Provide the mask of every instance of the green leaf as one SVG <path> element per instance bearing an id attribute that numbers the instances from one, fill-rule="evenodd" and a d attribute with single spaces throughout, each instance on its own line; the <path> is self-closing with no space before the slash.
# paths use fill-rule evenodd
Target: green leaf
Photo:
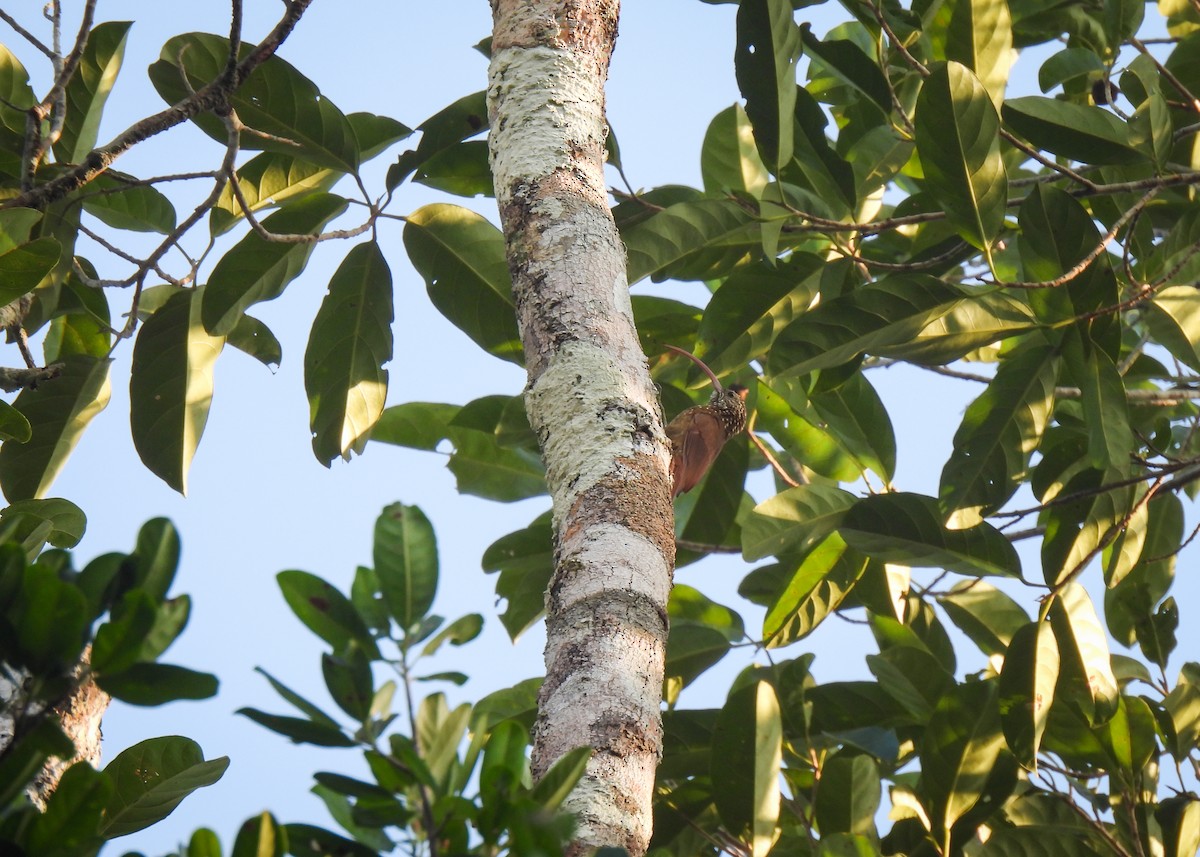
<path id="1" fill-rule="evenodd" d="M 118 606 L 114 607 L 112 618 L 96 631 L 91 656 L 91 668 L 102 675 L 123 672 L 139 660 L 146 639 L 153 627 L 157 616 L 157 606 L 151 596 L 141 589 L 132 589 L 123 595 Z"/>
<path id="2" fill-rule="evenodd" d="M 707 670 L 722 660 L 732 649 L 730 640 L 721 631 L 698 624 L 682 624 L 677 627 L 670 628 L 666 649 L 664 672 L 664 699 L 672 706 L 677 700 L 680 692 L 692 683 Z"/>
<path id="3" fill-rule="evenodd" d="M 288 848 L 286 833 L 273 816 L 268 812 L 264 811 L 257 816 L 250 818 L 240 826 L 229 857 L 283 857 Z"/>
<path id="4" fill-rule="evenodd" d="M 87 35 L 87 42 L 78 66 L 65 87 L 66 110 L 61 134 L 53 146 L 55 158 L 60 163 L 79 164 L 96 145 L 101 119 L 106 102 L 122 65 L 127 35 L 132 23 L 112 21 L 95 25 Z"/>
<path id="5" fill-rule="evenodd" d="M 368 629 L 349 599 L 336 588 L 319 577 L 304 571 L 288 570 L 277 574 L 277 581 L 286 601 L 293 612 L 309 629 L 339 652 L 345 651 L 353 643 L 374 657 L 377 651 Z"/>
<path id="6" fill-rule="evenodd" d="M 445 642 L 453 646 L 461 646 L 477 638 L 482 631 L 484 621 L 482 616 L 476 612 L 459 617 L 444 628 L 429 641 L 422 650 L 422 656 L 430 656 L 436 653 Z"/>
<path id="7" fill-rule="evenodd" d="M 198 700 L 211 698 L 217 694 L 218 684 L 217 676 L 174 665 L 158 663 L 137 663 L 122 672 L 99 676 L 96 681 L 100 688 L 121 701 L 134 705 L 145 706 L 155 706 L 178 700 Z"/>
<path id="8" fill-rule="evenodd" d="M 937 597 L 937 602 L 946 612 L 952 622 L 988 656 L 1005 653 L 1016 631 L 1028 623 L 1029 619 L 1023 608 L 1007 594 L 982 580 L 971 580 L 958 583 L 946 593 Z"/>
<path id="9" fill-rule="evenodd" d="M 298 744 L 303 743 L 324 747 L 355 747 L 358 743 L 347 736 L 336 726 L 295 717 L 270 714 L 253 708 L 243 707 L 236 712 Z"/>
<path id="10" fill-rule="evenodd" d="M 62 250 L 59 241 L 52 237 L 42 237 L 8 250 L 0 255 L 0 306 L 10 303 L 38 286 L 59 262 Z"/>
<path id="11" fill-rule="evenodd" d="M 1130 422 L 1130 415 L 1124 382 L 1112 359 L 1099 348 L 1092 348 L 1087 355 L 1085 369 L 1079 378 L 1082 395 L 1083 412 L 1088 433 L 1088 451 L 1091 464 L 1098 469 L 1121 473 L 1129 472 L 1131 452 L 1138 448 Z"/>
<path id="12" fill-rule="evenodd" d="M 149 520 L 140 528 L 134 550 L 130 557 L 133 563 L 133 584 L 145 590 L 159 602 L 166 597 L 178 569 L 181 550 L 181 540 L 178 532 L 170 520 L 161 517 Z"/>
<path id="13" fill-rule="evenodd" d="M 224 335 L 230 332 L 250 305 L 277 298 L 291 281 L 302 272 L 315 246 L 311 241 L 296 243 L 267 241 L 253 231 L 225 254 L 214 267 L 204 293 L 202 313 L 205 328 L 214 335 Z M 296 201 L 262 221 L 262 227 L 273 234 L 314 235 L 319 233 L 329 221 L 345 211 L 347 202 L 334 194 L 312 194 Z"/>
<path id="14" fill-rule="evenodd" d="M 847 546 L 842 538 L 835 531 L 824 538 L 800 563 L 788 580 L 786 586 L 770 606 L 763 624 L 763 636 L 769 648 L 786 646 L 807 636 L 829 615 L 836 611 L 866 570 L 868 561 L 866 557 Z"/>
<path id="15" fill-rule="evenodd" d="M 436 450 L 440 442 L 450 436 L 449 424 L 462 408 L 457 405 L 423 402 L 410 402 L 385 409 L 371 432 L 370 440 L 428 451 Z"/>
<path id="16" fill-rule="evenodd" d="M 775 173 L 792 158 L 793 116 L 796 94 L 796 64 L 801 52 L 800 32 L 795 22 L 791 3 L 786 0 L 746 0 L 739 5 L 736 21 L 737 39 L 734 56 L 735 72 L 739 89 L 746 103 L 746 112 L 754 131 L 753 136 L 763 160 Z"/>
<path id="17" fill-rule="evenodd" d="M 820 768 L 820 779 L 815 802 L 815 814 L 823 839 L 832 834 L 847 833 L 868 836 L 875 834 L 875 815 L 880 805 L 881 793 L 881 778 L 878 766 L 871 757 L 849 750 L 841 750 L 827 757 Z"/>
<path id="18" fill-rule="evenodd" d="M 419 507 L 395 503 L 386 507 L 376 521 L 374 540 L 374 563 L 385 602 L 402 630 L 406 633 L 426 615 L 433 602 L 438 582 L 438 560 L 436 540 L 432 526 Z"/>
<path id="19" fill-rule="evenodd" d="M 1060 657 L 1052 629 L 1048 621 L 1026 623 L 1014 633 L 1004 656 L 1004 664 L 999 681 L 999 709 L 1003 731 L 1009 748 L 1020 763 L 1028 769 L 1036 769 L 1037 756 L 1046 727 L 1059 675 Z"/>
<path id="20" fill-rule="evenodd" d="M 208 334 L 200 320 L 205 287 L 180 291 L 155 312 L 141 327 L 133 351 L 130 384 L 130 422 L 134 444 L 143 463 L 171 487 L 186 496 L 188 472 L 206 424 L 213 394 L 213 368 L 224 344 L 224 338 Z"/>
<path id="21" fill-rule="evenodd" d="M 464 197 L 494 196 L 494 180 L 491 172 L 487 142 L 482 140 L 472 140 L 454 144 L 434 154 L 423 161 L 414 174 L 413 182 Z"/>
<path id="22" fill-rule="evenodd" d="M 151 185 L 141 184 L 134 176 L 109 170 L 91 181 L 82 199 L 84 210 L 109 226 L 118 229 L 140 232 L 153 232 L 166 235 L 173 231 L 176 225 L 176 212 L 168 197 Z"/>
<path id="23" fill-rule="evenodd" d="M 1085 81 L 1099 79 L 1103 74 L 1106 67 L 1094 50 L 1082 47 L 1072 47 L 1061 50 L 1042 63 L 1038 72 L 1038 84 L 1043 94 L 1060 85 L 1074 84 L 1080 77 Z"/>
<path id="24" fill-rule="evenodd" d="M 80 590 L 61 580 L 53 570 L 43 565 L 33 565 L 24 569 L 19 594 L 7 608 L 9 629 L 5 643 L 14 646 L 22 664 L 36 670 L 55 671 L 74 665 L 84 647 L 86 630 L 91 618 L 86 612 L 86 598 Z"/>
<path id="25" fill-rule="evenodd" d="M 310 80 L 277 55 L 271 55 L 235 89 L 229 99 L 241 122 L 262 134 L 240 134 L 241 149 L 260 149 L 302 156 L 311 162 L 344 172 L 355 172 L 361 159 L 355 131 L 342 113 Z M 164 45 L 159 58 L 148 70 L 151 81 L 164 100 L 173 105 L 189 97 L 189 88 L 197 92 L 220 78 L 225 69 L 230 52 L 230 42 L 224 37 L 200 33 L 190 33 L 172 37 Z M 224 145 L 228 136 L 224 122 L 212 113 L 203 111 L 191 119 L 211 137 Z M 242 41 L 238 59 L 244 59 L 256 49 L 255 45 Z M 187 85 L 181 78 L 180 63 L 186 75 Z"/>
<path id="26" fill-rule="evenodd" d="M 30 86 L 28 73 L 17 57 L 5 47 L 0 46 L 0 171 L 18 179 L 22 174 L 23 162 L 21 158 L 26 132 L 26 111 L 38 101 Z"/>
<path id="27" fill-rule="evenodd" d="M 861 471 L 872 470 L 890 484 L 894 475 L 896 463 L 896 441 L 890 418 L 879 396 L 863 374 L 858 373 L 834 388 L 813 393 L 810 398 L 811 407 L 819 417 L 821 427 L 837 438 L 841 446 L 854 460 Z"/>
<path id="28" fill-rule="evenodd" d="M 371 857 L 377 857 L 378 852 L 368 846 L 315 826 L 297 823 L 283 825 L 290 854 L 300 857 Z M 219 851 L 211 857 L 221 857 Z M 189 853 L 186 857 L 194 857 Z"/>
<path id="29" fill-rule="evenodd" d="M 937 835 L 948 840 L 950 827 L 974 806 L 984 793 L 984 788 L 1004 744 L 996 703 L 997 683 L 993 681 L 977 681 L 957 686 L 939 701 L 920 745 L 921 780 Z"/>
<path id="30" fill-rule="evenodd" d="M 230 763 L 227 756 L 204 761 L 202 750 L 197 743 L 185 737 L 171 736 L 146 740 L 126 749 L 105 766 L 104 772 L 115 787 L 107 806 L 101 832 L 106 838 L 111 839 L 144 829 L 168 816 L 185 797 L 197 789 L 211 785 L 219 780 Z"/>
<path id="31" fill-rule="evenodd" d="M 867 55 L 858 44 L 848 39 L 833 39 L 819 40 L 811 33 L 811 25 L 806 23 L 800 27 L 805 50 L 820 68 L 829 73 L 840 82 L 859 92 L 886 114 L 892 111 L 892 98 L 890 86 L 874 58 Z M 810 69 L 810 78 L 815 75 Z"/>
<path id="32" fill-rule="evenodd" d="M 337 722 L 318 707 L 276 679 L 265 670 L 257 666 L 254 670 L 266 678 L 272 687 L 280 696 L 307 716 L 315 724 L 337 730 L 338 726 Z"/>
<path id="33" fill-rule="evenodd" d="M 1174 356 L 1193 369 L 1200 371 L 1200 303 L 1196 299 L 1196 288 L 1191 285 L 1172 285 L 1157 292 L 1152 300 L 1142 305 L 1151 333 Z"/>
<path id="34" fill-rule="evenodd" d="M 107 357 L 112 348 L 113 332 L 108 302 L 102 289 L 95 289 L 84 285 L 71 275 L 58 291 L 57 311 L 63 314 L 51 319 L 43 344 L 46 364 L 57 362 L 67 356 L 79 354 L 100 358 Z"/>
<path id="35" fill-rule="evenodd" d="M 18 443 L 24 443 L 32 438 L 32 428 L 27 418 L 19 411 L 9 403 L 0 401 L 0 441 L 12 441 Z"/>
<path id="36" fill-rule="evenodd" d="M 1003 227 L 1007 201 L 1007 179 L 1000 151 L 999 118 L 988 91 L 968 68 L 953 60 L 935 68 L 925 82 L 918 99 L 915 120 L 915 141 L 928 189 L 944 208 L 951 223 L 962 237 L 976 247 L 988 252 Z"/>
<path id="37" fill-rule="evenodd" d="M 249 160 L 236 170 L 238 186 L 252 214 L 272 207 L 283 206 L 290 200 L 311 194 L 329 192 L 342 176 L 342 172 L 312 163 L 297 155 L 280 152 L 263 152 Z M 242 204 L 235 195 L 230 183 L 222 192 L 210 215 L 210 228 L 214 236 L 225 233 L 245 217 Z"/>
<path id="38" fill-rule="evenodd" d="M 50 524 L 44 535 L 44 541 L 58 548 L 72 548 L 78 544 L 86 529 L 86 516 L 80 508 L 68 500 L 56 498 L 22 500 L 14 502 L 0 511 L 0 522 L 9 523 L 23 518 L 23 528 L 33 529 L 44 523 Z"/>
<path id="39" fill-rule="evenodd" d="M 701 148 L 701 173 L 705 191 L 711 195 L 729 192 L 743 192 L 755 197 L 760 196 L 770 178 L 756 147 L 754 131 L 747 114 L 740 104 L 735 104 L 717 113 L 709 125 Z"/>
<path id="40" fill-rule="evenodd" d="M 527 527 L 499 538 L 485 550 L 481 562 L 484 572 L 491 573 L 499 572 L 496 588 L 497 597 L 503 599 L 506 605 L 500 619 L 510 637 L 514 641 L 538 620 L 544 610 L 544 597 L 554 566 L 551 515 L 547 512 L 536 519 Z"/>
<path id="41" fill-rule="evenodd" d="M 1194 795 L 1182 794 L 1162 800 L 1155 811 L 1155 815 L 1162 829 L 1164 850 L 1166 857 L 1188 857 L 1200 851 L 1200 802 Z"/>
<path id="42" fill-rule="evenodd" d="M 925 275 L 892 275 L 821 304 L 797 318 L 779 334 L 768 357 L 768 368 L 775 377 L 789 377 L 844 364 L 865 353 L 878 353 L 892 345 L 908 342 L 928 325 L 953 309 L 964 293 L 954 286 Z"/>
<path id="43" fill-rule="evenodd" d="M 1189 662 L 1183 665 L 1175 685 L 1163 701 L 1163 705 L 1170 725 L 1170 737 L 1165 743 L 1169 752 L 1177 759 L 1186 759 L 1192 754 L 1200 740 L 1200 664 Z"/>
<path id="44" fill-rule="evenodd" d="M 14 402 L 15 408 L 28 419 L 32 432 L 31 439 L 22 444 L 7 440 L 0 449 L 0 485 L 9 501 L 45 496 L 91 419 L 107 405 L 110 394 L 108 375 L 111 361 L 84 356 L 65 357 L 59 376 L 40 383 L 37 389 L 24 389 Z"/>
<path id="45" fill-rule="evenodd" d="M 984 523 L 965 529 L 945 529 L 940 509 L 935 499 L 916 494 L 898 492 L 870 496 L 857 501 L 845 513 L 838 530 L 849 545 L 868 555 L 884 561 L 914 567 L 942 568 L 970 576 L 993 575 L 1020 577 L 1020 560 L 1010 542 L 991 525 Z"/>
<path id="46" fill-rule="evenodd" d="M 523 363 L 523 354 L 512 301 L 510 278 L 502 233 L 480 215 L 458 206 L 432 203 L 419 209 L 407 217 L 402 237 L 411 262 L 424 279 L 430 299 L 441 313 L 488 353 L 510 362 Z"/>
<path id="47" fill-rule="evenodd" d="M 589 746 L 580 746 L 560 756 L 546 773 L 540 778 L 531 791 L 530 797 L 546 810 L 556 811 L 584 775 L 587 765 L 593 754 L 593 749 Z"/>
<path id="48" fill-rule="evenodd" d="M 352 452 L 362 452 L 372 428 L 382 412 L 387 389 L 388 373 L 381 367 L 392 358 L 392 278 L 378 244 L 373 241 L 353 247 L 334 274 L 312 326 L 304 361 L 306 391 L 309 399 L 313 449 L 317 459 L 327 466 L 339 455 L 348 459 Z"/>
<path id="49" fill-rule="evenodd" d="M 540 455 L 534 450 L 503 447 L 493 433 L 451 427 L 451 438 L 456 448 L 447 465 L 455 475 L 459 492 L 503 502 L 510 502 L 546 494 L 544 469 Z"/>
<path id="50" fill-rule="evenodd" d="M 354 130 L 357 139 L 362 160 L 366 161 L 378 155 L 394 144 L 412 135 L 413 129 L 390 117 L 366 112 L 356 112 L 347 115 L 347 119 Z"/>
<path id="51" fill-rule="evenodd" d="M 0 253 L 6 253 L 18 246 L 29 242 L 33 235 L 33 230 L 42 220 L 42 212 L 29 208 L 14 207 L 0 210 Z"/>
<path id="52" fill-rule="evenodd" d="M 421 132 L 421 138 L 416 149 L 404 152 L 388 171 L 386 185 L 389 191 L 394 191 L 403 181 L 425 162 L 461 142 L 488 129 L 488 115 L 485 92 L 479 91 L 461 98 L 423 122 L 418 128 Z"/>
<path id="53" fill-rule="evenodd" d="M 1071 582 L 1062 587 L 1050 608 L 1049 615 L 1059 650 L 1062 674 L 1057 692 L 1075 703 L 1090 724 L 1106 723 L 1115 713 L 1119 699 L 1119 688 L 1112 669 L 1107 639 L 1090 598 L 1081 585 Z"/>
<path id="54" fill-rule="evenodd" d="M 227 336 L 226 343 L 252 357 L 272 369 L 280 365 L 282 358 L 282 348 L 280 342 L 269 328 L 260 320 L 244 314 Z"/>
<path id="55" fill-rule="evenodd" d="M 782 760 L 782 723 L 779 702 L 769 682 L 759 681 L 744 686 L 731 694 L 717 719 L 712 739 L 710 774 L 714 782 L 721 782 L 721 789 L 714 789 L 714 799 L 723 824 L 736 837 L 748 832 L 752 855 L 765 856 L 774 842 L 781 800 L 780 779 Z"/>
<path id="56" fill-rule="evenodd" d="M 1097 165 L 1141 163 L 1147 161 L 1147 155 L 1129 143 L 1132 136 L 1129 126 L 1111 113 L 1094 106 L 1087 106 L 1041 96 L 1026 96 L 1005 100 L 1001 111 L 1005 123 L 1031 143 L 1054 154 L 1084 163 Z"/>
<path id="57" fill-rule="evenodd" d="M 742 536 L 743 557 L 748 561 L 792 551 L 799 551 L 815 544 L 840 526 L 847 510 L 854 506 L 856 499 L 852 494 L 834 487 L 813 484 L 791 488 L 757 505 L 743 523 Z"/>
<path id="58" fill-rule="evenodd" d="M 947 30 L 945 47 L 947 59 L 955 61 L 972 70 L 988 92 L 997 108 L 1003 100 L 1010 67 L 1016 56 L 1013 46 L 1012 20 L 1007 0 L 958 0 L 953 6 Z"/>
<path id="59" fill-rule="evenodd" d="M 342 711 L 359 721 L 366 721 L 374 698 L 374 693 L 370 662 L 360 649 L 350 649 L 345 657 L 323 653 L 321 658 L 322 674 L 331 697 Z"/>
<path id="60" fill-rule="evenodd" d="M 948 524 L 957 527 L 974 525 L 1001 507 L 1027 479 L 1029 463 L 1041 440 L 1053 411 L 1059 360 L 1054 349 L 1034 342 L 1009 352 L 1001 361 L 995 376 L 984 392 L 969 405 L 953 440 L 954 449 L 942 471 L 939 498 L 948 515 Z"/>
<path id="61" fill-rule="evenodd" d="M 628 257 L 627 272 L 630 286 L 650 275 L 656 282 L 668 279 L 710 279 L 727 273 L 761 248 L 761 235 L 753 217 L 738 203 L 725 199 L 700 199 L 671 205 L 647 218 L 622 228 L 622 238 L 626 245 Z"/>

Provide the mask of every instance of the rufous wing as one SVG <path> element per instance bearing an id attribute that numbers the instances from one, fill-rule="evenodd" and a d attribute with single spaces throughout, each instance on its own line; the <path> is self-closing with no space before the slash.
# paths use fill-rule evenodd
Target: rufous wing
<path id="1" fill-rule="evenodd" d="M 672 446 L 672 463 L 673 497 L 690 490 L 701 480 L 715 459 L 725 441 L 724 429 L 718 417 L 706 407 L 691 408 L 667 426 L 667 434 Z"/>

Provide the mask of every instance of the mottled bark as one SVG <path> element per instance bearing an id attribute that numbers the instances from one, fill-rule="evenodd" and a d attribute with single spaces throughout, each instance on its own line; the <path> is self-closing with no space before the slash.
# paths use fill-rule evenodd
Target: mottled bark
<path id="1" fill-rule="evenodd" d="M 574 854 L 602 845 L 623 846 L 636 856 L 645 852 L 650 835 L 653 782 L 662 744 L 660 698 L 674 548 L 668 452 L 660 408 L 634 326 L 625 269 L 625 252 L 608 207 L 603 171 L 605 133 L 604 85 L 617 27 L 618 0 L 492 0 L 495 24 L 489 82 L 490 152 L 528 370 L 527 410 L 542 447 L 554 508 L 556 568 L 547 595 L 547 670 L 534 737 L 533 772 L 538 777 L 562 754 L 583 743 L 595 748 L 587 773 L 567 803 L 581 821 Z"/>
<path id="2" fill-rule="evenodd" d="M 28 790 L 28 794 L 35 804 L 43 808 L 55 790 L 64 771 L 77 761 L 85 761 L 97 767 L 101 757 L 101 721 L 111 699 L 89 678 L 48 712 L 43 709 L 24 709 L 25 700 L 24 677 L 18 672 L 13 681 L 0 677 L 0 752 L 4 751 L 13 740 L 18 727 L 16 720 L 19 716 L 25 726 L 41 716 L 53 716 L 76 747 L 76 755 L 69 759 L 51 757 L 36 775 Z M 73 672 L 77 679 L 81 676 L 89 660 L 90 647 Z"/>

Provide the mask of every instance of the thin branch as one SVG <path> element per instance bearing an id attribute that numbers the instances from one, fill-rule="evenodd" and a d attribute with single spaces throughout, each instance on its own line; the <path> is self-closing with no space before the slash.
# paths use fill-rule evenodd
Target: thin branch
<path id="1" fill-rule="evenodd" d="M 1017 281 L 1011 282 L 990 280 L 982 277 L 978 278 L 983 283 L 1003 288 L 1035 289 L 1060 287 L 1070 282 L 1085 271 L 1105 250 L 1128 221 L 1139 213 L 1157 194 L 1161 188 L 1156 187 L 1151 189 L 1117 219 L 1093 249 L 1073 267 L 1054 279 L 1043 281 Z"/>
<path id="2" fill-rule="evenodd" d="M 53 60 L 55 56 L 54 52 L 31 33 L 24 28 L 10 15 L 2 9 L 0 9 L 0 19 L 6 23 L 16 32 L 47 57 Z"/>
<path id="3" fill-rule="evenodd" d="M 15 392 L 28 388 L 36 388 L 39 383 L 55 378 L 59 375 L 63 367 L 62 363 L 56 363 L 40 368 L 8 368 L 0 367 L 0 390 L 7 392 Z"/>
<path id="4" fill-rule="evenodd" d="M 114 161 L 136 144 L 184 122 L 205 111 L 220 111 L 227 108 L 230 94 L 259 66 L 274 54 L 290 34 L 313 0 L 288 0 L 284 15 L 264 40 L 235 67 L 232 80 L 219 79 L 209 83 L 194 94 L 165 110 L 136 122 L 106 145 L 95 149 L 84 158 L 83 162 L 57 178 L 35 188 L 30 188 L 0 204 L 0 208 L 17 207 L 43 208 L 82 187 L 109 168 Z"/>
<path id="5" fill-rule="evenodd" d="M 1192 92 L 1146 48 L 1145 43 L 1136 38 L 1131 36 L 1129 42 L 1141 53 L 1149 58 L 1159 72 L 1181 95 L 1188 103 L 1188 107 L 1195 112 L 1200 113 L 1200 99 Z"/>
<path id="6" fill-rule="evenodd" d="M 799 487 L 802 483 L 793 478 L 782 466 L 771 451 L 755 433 L 752 425 L 747 425 L 747 432 L 748 436 L 771 466 L 784 482 L 791 487 Z"/>

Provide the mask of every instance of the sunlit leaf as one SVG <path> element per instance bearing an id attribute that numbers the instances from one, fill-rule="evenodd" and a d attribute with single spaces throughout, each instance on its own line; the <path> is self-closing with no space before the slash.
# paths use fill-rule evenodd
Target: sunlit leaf
<path id="1" fill-rule="evenodd" d="M 305 355 L 305 385 L 309 400 L 313 450 L 318 460 L 328 466 L 334 458 L 362 452 L 372 429 L 383 410 L 389 373 L 381 367 L 392 358 L 392 276 L 378 244 L 373 241 L 354 246 L 333 275 L 312 327 Z"/>
<path id="2" fill-rule="evenodd" d="M 1003 505 L 1028 478 L 1027 467 L 1053 411 L 1059 363 L 1055 350 L 1043 344 L 1012 350 L 1000 363 L 995 376 L 983 393 L 969 405 L 953 440 L 954 450 L 942 470 L 939 500 L 949 514 L 948 523 L 957 527 L 974 525 Z"/>
<path id="3" fill-rule="evenodd" d="M 1119 691 L 1112 669 L 1106 636 L 1087 592 L 1079 584 L 1071 582 L 1062 587 L 1050 610 L 1050 617 L 1059 649 L 1062 675 L 1059 692 L 1075 703 L 1090 723 L 1103 723 L 1112 717 L 1117 707 Z"/>
<path id="4" fill-rule="evenodd" d="M 628 253 L 628 280 L 631 285 L 649 276 L 656 281 L 671 278 L 688 280 L 708 279 L 725 274 L 757 252 L 762 242 L 755 219 L 740 205 L 727 199 L 703 199 L 674 204 L 622 230 L 622 237 Z"/>
<path id="5" fill-rule="evenodd" d="M 225 254 L 214 267 L 207 283 L 202 304 L 202 314 L 205 328 L 214 335 L 224 335 L 232 331 L 248 307 L 256 303 L 277 298 L 291 281 L 302 272 L 316 244 L 309 240 L 298 243 L 269 241 L 252 232 Z M 298 200 L 263 220 L 262 225 L 270 233 L 294 235 L 317 235 L 327 223 L 346 209 L 346 200 L 331 194 L 314 194 Z"/>
<path id="6" fill-rule="evenodd" d="M 909 493 L 885 493 L 860 499 L 848 508 L 838 530 L 849 545 L 877 559 L 908 566 L 941 568 L 972 576 L 985 575 L 1020 576 L 1020 561 L 1010 542 L 992 526 L 983 522 L 971 528 L 954 530 L 945 528 L 937 501 L 931 498 Z"/>
<path id="7" fill-rule="evenodd" d="M 1113 114 L 1094 106 L 1087 106 L 1041 96 L 1025 96 L 1005 100 L 1001 111 L 1005 123 L 1034 145 L 1058 155 L 1088 164 L 1135 164 L 1146 160 L 1148 155 L 1131 145 L 1131 128 Z"/>
<path id="8" fill-rule="evenodd" d="M 759 504 L 742 524 L 742 555 L 747 561 L 791 551 L 798 551 L 815 544 L 839 526 L 847 510 L 855 504 L 856 498 L 850 493 L 834 487 L 812 484 L 789 489 Z"/>
<path id="9" fill-rule="evenodd" d="M 130 422 L 134 444 L 143 463 L 171 487 L 186 496 L 188 471 L 206 425 L 213 393 L 213 367 L 224 345 L 224 337 L 212 336 L 205 330 L 200 318 L 203 293 L 202 289 L 180 291 L 160 308 L 141 326 L 133 351 L 130 385 Z"/>
<path id="10" fill-rule="evenodd" d="M 44 497 L 92 418 L 106 407 L 110 397 L 109 372 L 111 361 L 82 356 L 63 359 L 63 367 L 59 375 L 19 394 L 13 406 L 30 422 L 32 437 L 26 442 L 6 441 L 0 448 L 0 486 L 9 500 Z"/>
<path id="11" fill-rule="evenodd" d="M 402 630 L 407 631 L 426 614 L 432 604 L 438 583 L 438 558 L 436 540 L 432 526 L 419 507 L 395 503 L 386 507 L 376 521 L 374 540 L 374 564 L 386 605 Z"/>
<path id="12" fill-rule="evenodd" d="M 996 704 L 997 683 L 993 681 L 976 681 L 960 685 L 940 700 L 925 732 L 920 751 L 923 788 L 929 799 L 929 808 L 937 829 L 948 831 L 980 798 L 1004 742 Z"/>
<path id="13" fill-rule="evenodd" d="M 930 323 L 950 311 L 964 295 L 958 288 L 932 277 L 921 275 L 892 275 L 821 304 L 795 320 L 778 335 L 768 357 L 768 365 L 772 375 L 786 377 L 841 365 L 865 353 L 877 353 L 892 345 L 909 341 Z"/>
<path id="14" fill-rule="evenodd" d="M 424 206 L 408 216 L 404 230 L 404 243 L 411 262 L 425 280 L 430 299 L 442 314 L 487 352 L 508 361 L 519 363 L 523 361 L 521 343 L 512 302 L 511 281 L 505 254 L 503 237 L 499 230 L 480 215 L 461 207 L 439 203 Z"/>
<path id="15" fill-rule="evenodd" d="M 746 685 L 731 694 L 717 720 L 713 735 L 711 754 L 711 776 L 722 785 L 713 795 L 724 826 L 738 835 L 748 834 L 753 857 L 765 857 L 775 840 L 781 802 L 780 773 L 782 762 L 782 726 L 779 702 L 771 685 L 764 681 Z"/>
<path id="16" fill-rule="evenodd" d="M 792 158 L 793 112 L 796 95 L 796 63 L 801 53 L 800 32 L 796 25 L 791 3 L 786 0 L 747 0 L 740 4 L 736 20 L 737 40 L 734 55 L 734 64 L 738 85 L 746 104 L 746 113 L 754 130 L 753 137 L 764 162 L 775 172 Z"/>
<path id="17" fill-rule="evenodd" d="M 1009 748 L 1023 766 L 1034 770 L 1059 675 L 1060 658 L 1053 632 L 1048 622 L 1041 621 L 1025 624 L 1015 632 L 1007 648 L 999 683 L 999 708 L 1003 730 Z"/>
<path id="18" fill-rule="evenodd" d="M 65 87 L 66 109 L 61 134 L 53 147 L 56 159 L 64 163 L 79 164 L 96 145 L 101 118 L 108 98 L 122 65 L 127 35 L 132 24 L 127 21 L 111 21 L 97 24 L 88 33 L 85 47 L 78 66 Z"/>
<path id="19" fill-rule="evenodd" d="M 952 61 L 935 68 L 921 90 L 915 120 L 915 142 L 929 190 L 941 204 L 960 235 L 979 249 L 989 249 L 1002 228 L 1007 204 L 1007 179 L 1000 151 L 999 118 L 988 91 L 969 69 Z"/>
<path id="20" fill-rule="evenodd" d="M 711 194 L 733 191 L 746 192 L 753 196 L 759 196 L 770 178 L 755 145 L 755 136 L 746 112 L 740 104 L 735 104 L 718 113 L 708 125 L 701 151 L 701 172 L 705 190 Z"/>
<path id="21" fill-rule="evenodd" d="M 239 142 L 242 149 L 261 149 L 294 155 L 301 154 L 309 161 L 345 172 L 353 172 L 359 164 L 360 154 L 354 130 L 346 118 L 330 100 L 322 95 L 314 84 L 294 67 L 277 55 L 270 55 L 231 93 L 230 103 L 241 121 L 262 134 L 241 133 Z M 149 76 L 157 91 L 171 105 L 188 98 L 190 88 L 196 92 L 219 79 L 224 72 L 230 52 L 230 43 L 225 37 L 201 33 L 189 33 L 173 37 L 164 44 L 159 59 L 149 67 Z M 191 119 L 218 143 L 226 144 L 228 134 L 225 124 L 212 112 L 201 112 Z M 240 46 L 239 59 L 244 59 L 258 47 L 243 41 Z M 180 64 L 186 74 L 187 86 L 181 78 Z"/>

